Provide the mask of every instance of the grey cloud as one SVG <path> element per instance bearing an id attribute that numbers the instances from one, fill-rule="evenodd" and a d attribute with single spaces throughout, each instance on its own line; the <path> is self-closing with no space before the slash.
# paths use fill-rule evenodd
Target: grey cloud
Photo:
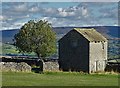
<path id="1" fill-rule="evenodd" d="M 72 6 L 74 7 L 64 8 L 65 9 L 61 8 L 57 8 L 59 9 L 53 8 L 44 8 L 43 12 L 43 16 L 47 16 L 61 18 L 66 18 L 67 19 L 81 17 L 82 18 L 83 17 L 84 19 L 84 15 L 86 18 L 88 14 L 89 16 L 89 12 L 90 12 L 88 8 L 82 7 Z"/>

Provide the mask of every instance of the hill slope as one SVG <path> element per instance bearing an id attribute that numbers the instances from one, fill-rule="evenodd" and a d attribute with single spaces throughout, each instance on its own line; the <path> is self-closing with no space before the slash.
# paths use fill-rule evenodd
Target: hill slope
<path id="1" fill-rule="evenodd" d="M 83 28 L 94 28 L 99 32 L 103 34 L 103 35 L 109 39 L 112 38 L 120 38 L 120 36 L 118 36 L 118 32 L 120 27 L 116 26 L 95 26 L 93 27 L 80 27 Z M 8 43 L 13 43 L 14 35 L 19 32 L 19 29 L 13 29 L 11 30 L 4 30 L 0 31 L 1 34 L 2 32 L 2 42 L 5 43 L 10 42 Z M 58 40 L 60 38 L 69 31 L 73 29 L 74 28 L 79 28 L 77 27 L 54 27 L 53 29 L 57 34 Z"/>

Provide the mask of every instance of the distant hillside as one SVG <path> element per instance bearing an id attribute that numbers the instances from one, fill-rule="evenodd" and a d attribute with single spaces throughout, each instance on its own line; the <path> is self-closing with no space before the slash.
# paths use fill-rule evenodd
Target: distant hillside
<path id="1" fill-rule="evenodd" d="M 59 39 L 60 38 L 72 29 L 75 28 L 94 28 L 101 33 L 106 37 L 109 39 L 112 38 L 120 38 L 120 36 L 118 36 L 118 31 L 120 27 L 116 26 L 94 26 L 90 27 L 54 27 L 53 29 L 57 34 L 57 38 Z M 12 29 L 10 30 L 4 30 L 0 31 L 0 34 L 2 31 L 2 42 L 5 43 L 10 42 L 8 43 L 13 43 L 14 35 L 19 32 L 19 29 Z"/>
<path id="2" fill-rule="evenodd" d="M 94 28 L 95 29 L 109 39 L 112 38 L 120 38 L 120 36 L 118 36 L 118 31 L 120 30 L 120 26 L 93 26 L 89 27 L 58 27 L 54 28 L 55 32 L 58 34 L 65 34 L 69 31 L 74 28 Z"/>
<path id="3" fill-rule="evenodd" d="M 10 42 L 8 43 L 13 43 L 14 35 L 19 32 L 19 29 L 12 29 L 10 30 L 4 30 L 0 31 L 1 33 L 2 31 L 2 42 L 5 43 Z"/>

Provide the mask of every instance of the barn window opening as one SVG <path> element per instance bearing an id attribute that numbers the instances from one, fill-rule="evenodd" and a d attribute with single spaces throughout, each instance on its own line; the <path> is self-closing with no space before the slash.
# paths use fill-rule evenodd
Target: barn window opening
<path id="1" fill-rule="evenodd" d="M 73 47 L 77 47 L 78 45 L 78 40 L 72 40 L 71 43 L 72 48 Z"/>
<path id="2" fill-rule="evenodd" d="M 100 42 L 102 43 L 102 49 L 104 49 L 104 42 Z"/>

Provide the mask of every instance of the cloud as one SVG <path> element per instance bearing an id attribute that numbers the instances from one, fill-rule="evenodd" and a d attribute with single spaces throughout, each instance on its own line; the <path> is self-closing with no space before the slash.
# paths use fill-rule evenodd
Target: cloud
<path id="1" fill-rule="evenodd" d="M 51 17 L 43 17 L 42 20 L 46 20 L 53 25 L 55 26 L 53 27 L 59 27 L 60 25 L 65 26 L 69 25 L 68 24 L 68 20 L 64 18 Z"/>
<path id="2" fill-rule="evenodd" d="M 69 12 L 63 9 L 59 8 L 58 9 L 58 16 L 65 17 L 70 16 L 68 17 L 73 16 L 75 16 L 75 12 L 71 12 L 73 11 Z"/>
<path id="3" fill-rule="evenodd" d="M 116 8 L 118 7 L 114 8 L 109 8 L 101 9 L 98 11 L 102 14 L 98 17 L 101 18 L 106 19 L 104 18 L 110 19 L 108 18 L 113 19 L 118 19 L 118 10 Z"/>
<path id="4" fill-rule="evenodd" d="M 88 16 L 88 11 L 86 7 L 82 7 L 81 10 L 82 8 L 82 15 L 86 17 Z"/>
<path id="5" fill-rule="evenodd" d="M 17 22 L 19 23 L 14 23 L 14 26 L 19 27 L 17 26 L 22 26 L 27 22 Z"/>
<path id="6" fill-rule="evenodd" d="M 49 17 L 47 16 L 52 17 L 57 17 L 58 15 L 57 16 L 58 12 L 56 8 L 50 8 L 52 7 L 48 8 L 42 8 L 41 12 L 42 16 L 47 17 L 45 16 Z"/>
<path id="7" fill-rule="evenodd" d="M 26 22 L 13 22 L 15 23 L 2 22 L 2 28 L 0 29 L 4 30 L 13 29 L 18 29 L 23 26 Z"/>
<path id="8" fill-rule="evenodd" d="M 14 6 L 13 10 L 17 11 L 18 12 L 24 12 L 28 10 L 27 5 L 26 3 L 22 4 L 21 4 L 17 6 Z"/>
<path id="9" fill-rule="evenodd" d="M 31 12 L 37 12 L 41 10 L 37 7 L 33 7 L 28 10 Z"/>
<path id="10" fill-rule="evenodd" d="M 88 9 L 85 7 L 71 6 L 72 7 L 62 8 L 43 8 L 41 12 L 42 14 L 43 12 L 43 16 L 47 16 L 54 17 L 62 18 L 67 17 L 65 18 L 74 17 L 76 18 L 78 16 L 85 16 L 85 18 L 88 14 Z"/>
<path id="11" fill-rule="evenodd" d="M 23 24 L 23 23 L 29 21 L 27 20 L 35 19 L 39 19 L 48 20 L 54 26 L 81 26 L 98 25 L 116 25 L 117 23 L 117 17 L 118 19 L 117 13 L 118 15 L 117 8 L 117 4 L 115 3 L 106 3 L 100 2 L 102 3 L 88 2 L 82 2 L 75 4 L 77 5 L 68 6 L 67 8 L 67 6 L 63 8 L 61 3 L 59 3 L 60 5 L 60 7 L 59 7 L 53 3 L 54 7 L 50 6 L 49 5 L 48 3 L 34 2 L 30 3 L 26 2 L 7 2 L 2 4 L 2 15 L 0 15 L 0 20 L 2 20 L 3 29 L 4 28 L 9 28 L 16 27 L 20 28 Z M 68 3 L 63 3 L 66 4 Z"/>
<path id="12" fill-rule="evenodd" d="M 0 21 L 6 20 L 8 18 L 5 16 L 0 15 Z"/>

